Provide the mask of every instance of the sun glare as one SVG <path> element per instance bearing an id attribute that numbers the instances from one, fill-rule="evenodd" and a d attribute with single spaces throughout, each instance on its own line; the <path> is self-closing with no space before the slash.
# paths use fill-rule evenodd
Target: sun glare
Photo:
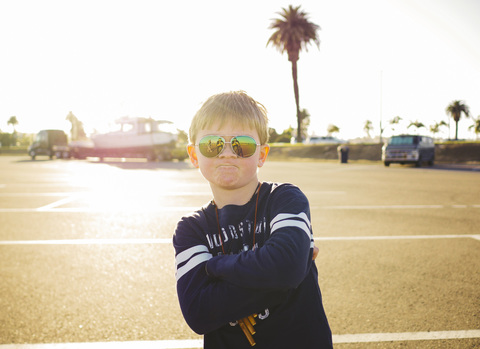
<path id="1" fill-rule="evenodd" d="M 159 180 L 159 176 L 154 173 L 146 177 L 144 172 L 142 176 L 137 176 L 138 170 L 129 172 L 114 166 L 98 163 L 100 164 L 79 164 L 76 169 L 71 179 L 72 184 L 76 186 L 84 189 L 84 193 L 77 203 L 92 211 L 138 211 L 143 212 L 151 210 L 161 204 L 161 196 L 168 192 L 168 188 L 169 184 Z"/>

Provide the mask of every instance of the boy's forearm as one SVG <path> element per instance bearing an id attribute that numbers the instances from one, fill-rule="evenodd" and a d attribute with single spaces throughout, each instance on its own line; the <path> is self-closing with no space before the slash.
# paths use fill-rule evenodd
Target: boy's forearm
<path id="1" fill-rule="evenodd" d="M 186 279 L 180 280 L 177 284 L 177 290 L 183 315 L 189 326 L 198 334 L 204 334 L 210 332 L 223 326 L 229 322 L 234 321 L 278 304 L 285 299 L 285 292 L 277 292 L 254 290 L 240 287 L 224 280 L 215 280 L 205 274 L 199 283 L 199 274 L 193 277 L 194 281 Z"/>
<path id="2" fill-rule="evenodd" d="M 256 289 L 279 290 L 293 288 L 297 287 L 303 280 L 307 273 L 312 262 L 313 246 L 310 240 L 303 236 L 298 232 L 286 231 L 284 232 L 278 232 L 267 241 L 265 245 L 255 251 L 249 251 L 234 255 L 226 255 L 214 257 L 207 262 L 206 269 L 211 276 L 224 280 L 241 287 Z"/>
<path id="3" fill-rule="evenodd" d="M 212 331 L 228 323 L 278 304 L 285 298 L 281 292 L 258 291 L 238 286 L 223 280 L 208 276 L 205 269 L 207 259 L 212 258 L 208 247 L 202 245 L 203 241 L 189 237 L 185 233 L 174 235 L 173 241 L 176 252 L 176 262 L 177 292 L 182 312 L 188 324 L 195 332 L 202 334 Z M 188 229 L 181 226 L 183 232 Z"/>

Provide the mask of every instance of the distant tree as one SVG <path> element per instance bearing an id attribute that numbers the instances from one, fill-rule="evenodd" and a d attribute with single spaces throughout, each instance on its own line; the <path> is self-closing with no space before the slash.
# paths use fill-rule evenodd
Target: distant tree
<path id="1" fill-rule="evenodd" d="M 373 126 L 372 121 L 368 120 L 365 121 L 367 122 L 365 122 L 363 130 L 366 132 L 368 138 L 371 138 L 370 132 L 373 131 Z"/>
<path id="2" fill-rule="evenodd" d="M 290 126 L 289 128 L 284 130 L 282 133 L 283 134 L 279 134 L 276 139 L 275 142 L 282 143 L 290 143 L 294 132 L 293 128 Z"/>
<path id="3" fill-rule="evenodd" d="M 178 141 L 181 143 L 188 143 L 188 136 L 187 132 L 183 131 L 184 130 L 177 129 L 178 135 Z"/>
<path id="4" fill-rule="evenodd" d="M 475 123 L 470 126 L 469 125 L 469 130 L 473 130 L 476 136 L 477 141 L 480 133 L 480 115 L 475 119 L 473 119 L 474 122 Z"/>
<path id="5" fill-rule="evenodd" d="M 409 125 L 408 124 L 407 128 L 414 127 L 418 128 L 417 129 L 417 133 L 418 131 L 418 129 L 424 127 L 425 129 L 425 125 L 417 120 L 418 121 L 411 121 Z"/>
<path id="6" fill-rule="evenodd" d="M 379 128 L 379 140 L 382 145 L 383 143 L 383 134 L 386 128 L 382 126 L 382 122 L 380 119 Z"/>
<path id="7" fill-rule="evenodd" d="M 15 126 L 19 123 L 16 116 L 11 116 L 7 122 L 7 125 L 12 125 L 13 129 L 13 134 L 17 133 L 16 132 L 16 130 Z"/>
<path id="8" fill-rule="evenodd" d="M 0 133 L 0 146 L 3 147 L 14 145 L 15 145 L 14 136 L 14 134 L 4 133 Z"/>
<path id="9" fill-rule="evenodd" d="M 300 113 L 301 123 L 301 131 L 302 139 L 306 139 L 306 138 L 308 135 L 308 128 L 310 124 L 310 115 L 306 109 L 302 109 Z"/>
<path id="10" fill-rule="evenodd" d="M 278 136 L 278 135 L 277 131 L 273 128 L 269 128 L 268 131 L 269 135 L 269 139 L 268 141 L 272 143 L 276 142 L 276 140 Z"/>
<path id="11" fill-rule="evenodd" d="M 396 125 L 398 125 L 402 119 L 400 116 L 397 116 L 395 117 L 389 121 L 389 124 L 391 125 L 392 133 L 395 129 Z"/>
<path id="12" fill-rule="evenodd" d="M 430 133 L 431 131 L 434 138 L 438 132 L 440 132 L 440 127 L 443 126 L 448 126 L 446 122 L 445 121 L 441 121 L 441 122 L 438 123 L 438 122 L 433 125 L 430 126 Z"/>
<path id="13" fill-rule="evenodd" d="M 336 126 L 332 124 L 330 124 L 327 128 L 327 132 L 330 137 L 333 133 L 338 133 L 340 131 L 339 127 Z"/>
<path id="14" fill-rule="evenodd" d="M 86 138 L 86 134 L 83 127 L 83 123 L 70 111 L 65 119 L 70 122 L 72 126 L 71 129 L 71 140 L 73 141 Z"/>
<path id="15" fill-rule="evenodd" d="M 318 36 L 319 26 L 309 21 L 307 13 L 300 9 L 300 6 L 294 7 L 290 4 L 288 8 L 282 8 L 282 11 L 277 13 L 282 18 L 273 19 L 269 29 L 274 29 L 275 31 L 267 41 L 267 47 L 270 43 L 282 53 L 287 52 L 288 58 L 292 65 L 292 75 L 294 87 L 294 92 L 296 105 L 297 127 L 297 141 L 302 143 L 302 130 L 297 71 L 297 63 L 301 48 L 308 52 L 307 45 L 313 43 L 319 48 L 320 41 Z"/>
<path id="16" fill-rule="evenodd" d="M 463 101 L 457 100 L 453 100 L 446 108 L 446 113 L 453 118 L 456 124 L 455 136 L 455 140 L 458 140 L 458 123 L 461 117 L 462 113 L 468 118 L 469 116 L 469 108 Z"/>

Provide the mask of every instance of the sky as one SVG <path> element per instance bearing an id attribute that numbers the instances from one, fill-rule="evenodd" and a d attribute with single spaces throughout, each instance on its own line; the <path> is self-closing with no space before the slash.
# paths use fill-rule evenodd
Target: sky
<path id="1" fill-rule="evenodd" d="M 285 55 L 266 44 L 271 34 L 270 23 L 284 7 L 299 5 L 319 27 L 320 47 L 312 46 L 301 52 L 298 63 L 300 106 L 311 114 L 309 134 L 326 135 L 328 124 L 336 125 L 340 130 L 335 137 L 348 139 L 365 136 L 364 125 L 369 119 L 374 127 L 372 135 L 379 135 L 380 123 L 385 127 L 384 136 L 407 131 L 429 134 L 429 126 L 441 121 L 450 122 L 444 110 L 453 100 L 462 100 L 469 106 L 472 117 L 480 116 L 480 0 L 348 0 L 262 1 L 194 0 L 174 1 L 152 0 L 1 0 L 0 8 L 0 131 L 12 132 L 7 122 L 11 116 L 17 116 L 17 132 L 36 132 L 47 127 L 69 130 L 70 124 L 65 119 L 70 110 L 83 123 L 87 132 L 104 131 L 118 118 L 125 116 L 141 116 L 174 121 L 179 129 L 187 130 L 192 116 L 211 94 L 242 89 L 266 106 L 269 113 L 270 125 L 280 133 L 290 126 L 296 126 L 296 112 L 290 63 Z M 475 134 L 467 129 L 474 121 L 462 117 L 459 124 L 459 138 L 474 138 Z M 442 137 L 454 137 L 454 123 L 450 120 L 452 129 L 443 128 Z M 406 127 L 413 121 L 419 121 L 427 127 L 418 130 Z M 397 116 L 403 119 L 394 131 L 388 122 Z"/>

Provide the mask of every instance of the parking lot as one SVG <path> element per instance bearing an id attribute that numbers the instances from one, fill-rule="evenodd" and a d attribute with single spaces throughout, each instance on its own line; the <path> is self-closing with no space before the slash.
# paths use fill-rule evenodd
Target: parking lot
<path id="1" fill-rule="evenodd" d="M 83 348 L 133 347 L 146 348 L 202 348 L 201 337 L 193 333 L 184 322 L 176 298 L 174 271 L 174 252 L 170 242 L 178 218 L 211 200 L 209 187 L 198 172 L 186 162 L 88 161 L 38 159 L 32 162 L 28 157 L 0 156 L 0 349 Z M 326 310 L 334 336 L 335 348 L 479 348 L 480 341 L 480 172 L 392 165 L 387 168 L 380 164 L 342 164 L 331 162 L 283 162 L 271 161 L 260 170 L 260 180 L 297 183 L 310 200 L 313 230 L 320 253 L 316 261 Z"/>

